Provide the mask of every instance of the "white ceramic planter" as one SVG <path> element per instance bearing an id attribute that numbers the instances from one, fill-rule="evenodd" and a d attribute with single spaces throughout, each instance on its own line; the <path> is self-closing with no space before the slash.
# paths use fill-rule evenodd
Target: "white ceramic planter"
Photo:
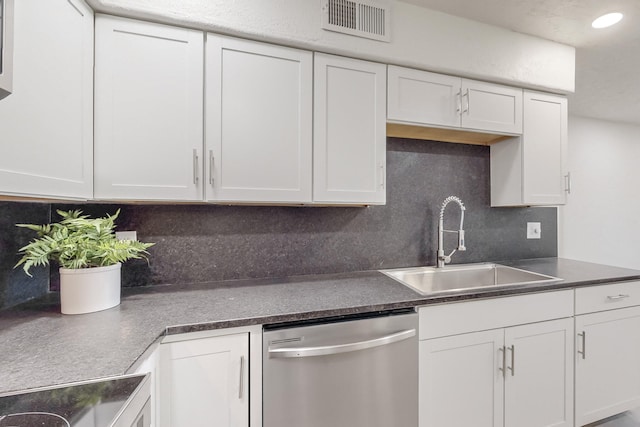
<path id="1" fill-rule="evenodd" d="M 121 263 L 112 266 L 76 269 L 60 268 L 60 279 L 61 313 L 66 314 L 81 314 L 105 310 L 120 305 L 121 285 Z"/>

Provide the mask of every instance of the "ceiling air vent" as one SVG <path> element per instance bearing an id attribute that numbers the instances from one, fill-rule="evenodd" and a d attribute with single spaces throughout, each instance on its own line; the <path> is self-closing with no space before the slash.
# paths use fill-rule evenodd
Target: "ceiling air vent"
<path id="1" fill-rule="evenodd" d="M 321 0 L 322 16 L 322 29 L 381 41 L 390 42 L 390 5 L 379 1 L 363 0 L 356 1 L 346 0 Z"/>

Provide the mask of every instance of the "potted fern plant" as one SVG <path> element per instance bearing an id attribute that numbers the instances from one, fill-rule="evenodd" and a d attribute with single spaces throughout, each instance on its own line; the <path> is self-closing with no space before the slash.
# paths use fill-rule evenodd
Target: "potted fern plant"
<path id="1" fill-rule="evenodd" d="M 60 279 L 61 313 L 66 314 L 80 314 L 104 310 L 116 306 L 120 303 L 121 269 L 122 262 L 132 259 L 146 258 L 148 254 L 147 249 L 154 244 L 128 240 L 118 240 L 115 235 L 115 221 L 121 210 L 112 215 L 93 219 L 83 214 L 81 210 L 65 211 L 57 210 L 58 215 L 62 218 L 61 222 L 42 225 L 30 224 L 18 224 L 16 226 L 31 229 L 39 236 L 18 251 L 22 256 L 15 267 L 22 266 L 26 274 L 30 276 L 29 269 L 34 266 L 48 265 L 52 259 L 60 265 Z"/>

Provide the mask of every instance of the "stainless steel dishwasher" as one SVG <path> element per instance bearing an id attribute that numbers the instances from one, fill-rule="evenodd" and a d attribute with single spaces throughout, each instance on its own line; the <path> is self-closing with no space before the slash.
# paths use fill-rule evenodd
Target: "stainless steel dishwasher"
<path id="1" fill-rule="evenodd" d="M 265 325 L 263 340 L 263 427 L 418 427 L 418 315 L 412 310 L 399 310 L 365 316 L 347 317 L 270 327 Z"/>

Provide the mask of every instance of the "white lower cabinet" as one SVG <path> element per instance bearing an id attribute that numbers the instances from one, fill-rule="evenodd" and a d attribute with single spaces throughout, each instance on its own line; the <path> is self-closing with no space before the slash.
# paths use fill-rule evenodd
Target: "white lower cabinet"
<path id="1" fill-rule="evenodd" d="M 447 305 L 436 307 L 433 314 L 430 307 L 420 308 L 421 320 L 419 403 L 419 427 L 445 426 L 452 427 L 573 427 L 573 346 L 572 291 L 566 292 L 504 298 Z M 539 307 L 536 303 L 544 303 L 547 298 L 556 307 Z M 438 326 L 422 327 L 434 323 L 449 323 L 445 328 Z M 454 335 L 438 336 L 443 330 L 455 331 Z M 519 324 L 524 320 L 537 319 L 542 320 L 534 323 Z M 485 326 L 495 326 L 487 330 L 479 330 Z M 558 298 L 561 303 L 552 302 L 551 298 Z M 467 317 L 460 319 L 461 314 Z"/>
<path id="2" fill-rule="evenodd" d="M 419 376 L 419 426 L 424 427 L 436 426 L 459 427 L 498 427 L 503 425 L 502 403 L 504 390 L 503 374 L 498 371 L 502 358 L 500 351 L 503 347 L 503 330 L 493 330 L 421 341 L 419 345 L 419 361 L 420 365 Z"/>
<path id="3" fill-rule="evenodd" d="M 504 425 L 510 427 L 573 427 L 573 361 L 571 357 L 573 346 L 573 322 L 571 318 L 557 320 L 513 327 L 505 330 L 505 356 L 506 361 L 504 409 Z"/>
<path id="4" fill-rule="evenodd" d="M 160 364 L 159 360 L 160 356 L 159 344 L 154 342 L 126 373 L 127 374 L 137 374 L 141 375 L 148 374 L 150 383 L 150 403 L 151 407 L 150 420 L 150 426 L 158 426 L 158 414 L 157 416 L 159 410 L 158 399 L 160 387 L 159 382 Z"/>
<path id="5" fill-rule="evenodd" d="M 620 284 L 601 286 L 576 290 L 576 309 L 578 314 L 575 318 L 576 341 L 575 364 L 576 386 L 576 426 L 582 426 L 640 406 L 640 306 L 626 306 L 630 303 L 636 303 L 640 293 L 637 289 L 639 282 L 629 282 Z M 602 311 L 582 314 L 584 310 L 596 310 Z"/>
<path id="6" fill-rule="evenodd" d="M 230 335 L 191 339 L 176 342 L 162 343 L 160 350 L 160 391 L 159 410 L 161 427 L 249 427 L 249 351 L 250 333 L 240 333 Z"/>

